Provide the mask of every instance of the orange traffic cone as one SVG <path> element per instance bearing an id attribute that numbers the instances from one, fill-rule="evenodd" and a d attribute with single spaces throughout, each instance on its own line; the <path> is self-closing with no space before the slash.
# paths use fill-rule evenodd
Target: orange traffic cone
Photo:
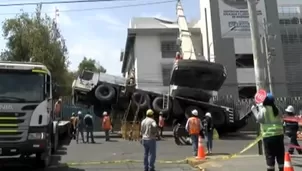
<path id="1" fill-rule="evenodd" d="M 198 145 L 198 150 L 197 157 L 196 158 L 201 160 L 205 159 L 205 155 L 206 156 L 204 148 L 202 144 L 202 138 L 203 137 L 199 136 Z"/>
<path id="2" fill-rule="evenodd" d="M 284 171 L 294 171 L 294 169 L 291 162 L 291 158 L 289 153 L 287 151 L 285 154 L 284 167 Z"/>

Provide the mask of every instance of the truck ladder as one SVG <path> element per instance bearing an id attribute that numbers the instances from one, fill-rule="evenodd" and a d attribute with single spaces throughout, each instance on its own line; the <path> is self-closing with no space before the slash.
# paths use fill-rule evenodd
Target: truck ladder
<path id="1" fill-rule="evenodd" d="M 163 94 L 163 109 L 168 109 L 169 107 L 169 102 L 170 104 L 169 100 L 170 102 L 169 94 Z"/>
<path id="2" fill-rule="evenodd" d="M 141 96 L 140 101 L 140 103 L 138 104 L 137 105 L 136 110 L 133 121 L 132 121 L 131 125 L 131 129 L 129 133 L 129 140 L 134 141 L 135 139 L 135 141 L 139 140 L 140 134 L 140 124 L 141 123 L 137 122 L 138 115 L 140 111 L 140 107 L 139 105 L 142 102 L 143 96 Z"/>
<path id="3" fill-rule="evenodd" d="M 177 5 L 176 11 L 177 17 L 177 21 L 179 28 L 179 38 L 178 38 L 180 42 L 179 41 L 180 52 L 183 60 L 197 60 L 193 44 L 191 37 L 191 33 L 189 31 L 187 22 L 186 17 L 185 17 L 183 8 L 181 4 L 180 0 L 178 0 Z"/>

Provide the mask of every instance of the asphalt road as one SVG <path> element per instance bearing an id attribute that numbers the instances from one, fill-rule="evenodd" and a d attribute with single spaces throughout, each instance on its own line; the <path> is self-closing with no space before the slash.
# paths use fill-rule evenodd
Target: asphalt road
<path id="1" fill-rule="evenodd" d="M 54 170 L 59 171 L 95 171 L 108 170 L 112 171 L 131 170 L 135 171 L 138 170 L 143 170 L 143 163 L 131 163 L 109 164 L 96 164 L 90 162 L 105 161 L 130 160 L 142 160 L 143 154 L 143 149 L 140 143 L 135 141 L 131 142 L 117 138 L 113 138 L 111 142 L 105 142 L 103 138 L 97 136 L 95 144 L 85 144 L 81 143 L 77 144 L 73 139 L 69 146 L 63 146 L 53 157 L 52 164 L 52 168 L 46 169 L 50 171 Z M 175 145 L 173 138 L 167 138 L 161 141 L 158 141 L 157 148 L 157 160 L 166 160 L 171 161 L 182 160 L 193 155 L 191 146 L 179 146 Z M 255 137 L 253 136 L 234 136 L 219 140 L 214 141 L 213 155 L 228 154 L 235 153 L 239 151 L 249 144 Z M 20 170 L 21 166 L 23 171 L 27 170 L 33 170 L 34 162 L 32 160 L 22 161 L 27 165 L 23 165 L 16 159 L 9 159 L 1 162 L 6 164 L 4 171 L 5 170 L 16 168 Z M 163 171 L 175 170 L 186 171 L 192 170 L 192 168 L 184 164 L 157 164 L 156 166 L 158 170 Z M 257 147 L 253 147 L 244 154 L 257 154 Z M 61 165 L 64 163 L 75 164 L 72 166 Z"/>

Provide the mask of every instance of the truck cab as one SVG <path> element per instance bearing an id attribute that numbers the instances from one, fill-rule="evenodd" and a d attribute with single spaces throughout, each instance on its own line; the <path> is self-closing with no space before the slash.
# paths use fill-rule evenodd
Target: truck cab
<path id="1" fill-rule="evenodd" d="M 0 86 L 0 156 L 17 156 L 15 155 L 28 156 L 34 154 L 36 155 L 37 163 L 40 167 L 45 167 L 49 166 L 52 145 L 52 141 L 51 139 L 53 131 L 52 119 L 52 111 L 53 107 L 52 98 L 52 88 L 51 75 L 48 69 L 43 64 L 37 63 L 2 62 L 0 63 L 0 77 L 1 81 Z"/>

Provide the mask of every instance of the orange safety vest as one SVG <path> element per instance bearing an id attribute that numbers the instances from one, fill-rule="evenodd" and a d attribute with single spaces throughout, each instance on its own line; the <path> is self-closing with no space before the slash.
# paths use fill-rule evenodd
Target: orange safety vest
<path id="1" fill-rule="evenodd" d="M 164 127 L 164 117 L 163 116 L 159 116 L 159 127 Z"/>
<path id="2" fill-rule="evenodd" d="M 201 127 L 200 129 L 200 119 L 196 117 L 192 117 L 190 118 L 189 119 L 189 124 L 188 122 L 189 126 L 189 131 L 188 131 L 190 135 L 199 135 Z"/>
<path id="3" fill-rule="evenodd" d="M 104 130 L 110 130 L 111 128 L 111 121 L 109 116 L 105 116 L 103 117 L 102 126 Z"/>

